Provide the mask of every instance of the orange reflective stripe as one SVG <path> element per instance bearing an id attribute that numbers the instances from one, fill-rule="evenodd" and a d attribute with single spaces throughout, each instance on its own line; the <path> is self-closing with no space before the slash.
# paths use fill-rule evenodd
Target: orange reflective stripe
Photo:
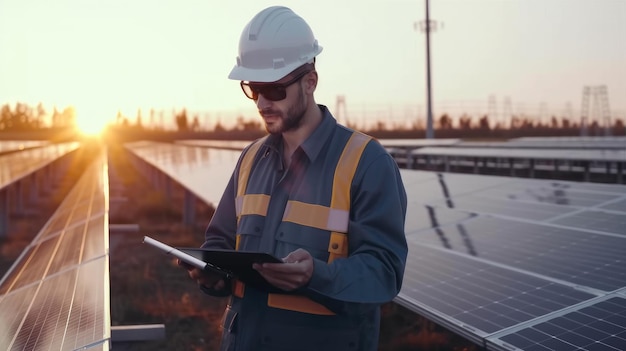
<path id="1" fill-rule="evenodd" d="M 241 239 L 241 234 L 236 234 L 236 242 L 235 249 L 238 250 L 239 250 L 240 243 Z"/>
<path id="2" fill-rule="evenodd" d="M 337 210 L 325 206 L 295 201 L 288 201 L 283 217 L 283 221 L 291 222 L 311 227 L 332 231 L 347 232 L 349 216 L 349 212 L 344 210 Z"/>
<path id="3" fill-rule="evenodd" d="M 300 295 L 276 294 L 269 293 L 268 296 L 268 306 L 276 308 L 312 314 L 325 315 L 334 315 L 334 313 L 322 305 L 304 296 Z"/>
<path id="4" fill-rule="evenodd" d="M 367 144 L 371 139 L 371 137 L 358 132 L 353 132 L 344 149 L 336 167 L 334 176 L 331 203 L 330 207 L 336 209 L 349 211 L 350 207 L 350 189 L 354 175 L 364 149 Z"/>
<path id="5" fill-rule="evenodd" d="M 270 197 L 269 195 L 261 194 L 249 194 L 245 195 L 236 197 L 236 212 L 238 217 L 245 215 L 258 215 L 265 216 L 269 205 Z"/>
<path id="6" fill-rule="evenodd" d="M 233 295 L 239 298 L 243 298 L 245 289 L 245 284 L 242 282 L 236 279 L 234 280 L 233 281 L 233 285 L 232 287 Z"/>

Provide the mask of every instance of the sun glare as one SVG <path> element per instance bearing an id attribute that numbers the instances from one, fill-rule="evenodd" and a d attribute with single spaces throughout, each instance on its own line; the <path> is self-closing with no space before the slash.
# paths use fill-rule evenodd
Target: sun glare
<path id="1" fill-rule="evenodd" d="M 95 116 L 89 114 L 81 113 L 81 111 L 77 111 L 76 122 L 76 126 L 80 133 L 86 136 L 96 136 L 101 134 L 104 130 L 106 126 L 106 120 L 96 118 Z"/>

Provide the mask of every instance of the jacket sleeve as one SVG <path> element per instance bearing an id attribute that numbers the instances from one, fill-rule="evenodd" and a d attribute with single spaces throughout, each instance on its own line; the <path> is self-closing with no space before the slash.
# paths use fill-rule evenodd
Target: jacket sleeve
<path id="1" fill-rule="evenodd" d="M 347 258 L 336 259 L 330 264 L 318 259 L 314 259 L 314 273 L 303 293 L 337 313 L 360 314 L 383 303 L 389 302 L 399 293 L 402 283 L 408 251 L 404 228 L 407 203 L 406 194 L 397 165 L 389 154 L 382 150 L 370 162 L 359 166 L 352 185 L 351 192 L 352 198 L 348 231 L 349 253 Z M 365 153 L 362 161 L 367 159 Z"/>
<path id="2" fill-rule="evenodd" d="M 235 172 L 233 172 L 228 184 L 205 232 L 205 240 L 201 248 L 231 249 L 235 249 L 237 221 L 235 203 L 236 192 L 235 187 Z"/>
<path id="3" fill-rule="evenodd" d="M 236 197 L 236 181 L 241 160 L 241 155 L 235 169 L 232 174 L 215 211 L 205 232 L 205 240 L 201 247 L 204 248 L 227 249 L 234 250 L 236 247 L 236 240 L 237 218 L 235 201 Z M 206 294 L 217 297 L 223 297 L 228 296 L 232 293 L 231 288 L 231 282 L 229 278 L 225 283 L 225 288 L 220 290 L 211 289 L 201 285 L 200 288 Z"/>

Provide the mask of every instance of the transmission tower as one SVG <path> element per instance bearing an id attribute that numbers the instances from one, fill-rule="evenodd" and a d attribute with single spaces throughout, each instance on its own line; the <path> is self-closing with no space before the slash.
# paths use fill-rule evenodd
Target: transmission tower
<path id="1" fill-rule="evenodd" d="M 505 96 L 504 101 L 502 121 L 502 128 L 507 128 L 505 127 L 510 126 L 510 123 L 512 119 L 513 114 L 512 109 L 512 104 L 510 96 Z"/>
<path id="2" fill-rule="evenodd" d="M 495 95 L 490 95 L 488 99 L 488 112 L 487 114 L 490 120 L 495 124 L 497 124 L 499 117 L 497 111 L 497 100 Z M 482 115 L 477 117 L 482 118 Z"/>
<path id="3" fill-rule="evenodd" d="M 347 111 L 345 101 L 345 96 L 343 95 L 338 95 L 336 98 L 336 102 L 335 113 L 337 121 L 341 122 L 346 126 L 348 126 L 349 122 L 347 116 Z"/>
<path id="4" fill-rule="evenodd" d="M 606 85 L 602 85 L 600 86 L 587 86 L 583 87 L 583 91 L 581 111 L 581 129 L 580 136 L 588 136 L 588 126 L 591 115 L 594 120 L 602 120 L 604 123 L 604 136 L 611 136 L 611 120 L 608 94 Z M 593 99 L 593 111 L 591 108 L 591 99 Z"/>

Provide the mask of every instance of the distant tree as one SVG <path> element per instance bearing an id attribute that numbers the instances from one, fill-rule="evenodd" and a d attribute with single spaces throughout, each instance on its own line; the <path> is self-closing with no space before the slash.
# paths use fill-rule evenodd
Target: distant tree
<path id="1" fill-rule="evenodd" d="M 149 128 L 154 128 L 156 123 L 155 120 L 155 110 L 152 108 L 151 107 L 149 114 Z"/>
<path id="2" fill-rule="evenodd" d="M 441 115 L 438 122 L 439 122 L 439 128 L 442 129 L 453 129 L 453 127 L 452 120 L 448 114 L 445 114 Z"/>
<path id="3" fill-rule="evenodd" d="M 462 130 L 470 130 L 471 128 L 471 117 L 466 114 L 463 114 L 459 119 L 459 128 Z"/>
<path id="4" fill-rule="evenodd" d="M 382 131 L 387 130 L 387 126 L 385 121 L 378 120 L 374 129 L 374 130 L 378 131 Z"/>
<path id="5" fill-rule="evenodd" d="M 616 119 L 613 128 L 613 134 L 616 135 L 626 135 L 626 128 L 623 120 L 621 119 Z"/>
<path id="6" fill-rule="evenodd" d="M 520 129 L 525 130 L 533 129 L 534 127 L 534 121 L 528 118 L 523 118 L 522 122 L 521 123 Z"/>
<path id="7" fill-rule="evenodd" d="M 186 131 L 189 129 L 188 122 L 187 113 L 186 109 L 183 109 L 180 113 L 176 113 L 175 116 L 175 122 L 178 130 L 181 131 Z"/>
<path id="8" fill-rule="evenodd" d="M 72 106 L 70 106 L 65 108 L 61 114 L 62 120 L 61 126 L 64 127 L 70 127 L 75 125 L 75 121 L 76 115 L 75 108 Z"/>
<path id="9" fill-rule="evenodd" d="M 58 111 L 56 105 L 54 108 L 53 106 L 53 111 L 51 119 L 52 126 L 56 128 L 57 127 L 61 127 L 61 115 Z"/>
<path id="10" fill-rule="evenodd" d="M 567 118 L 562 118 L 561 123 L 561 127 L 565 129 L 570 128 L 570 120 Z"/>
<path id="11" fill-rule="evenodd" d="M 556 116 L 552 116 L 550 122 L 550 128 L 554 129 L 558 129 L 559 128 L 559 124 L 558 120 Z"/>
<path id="12" fill-rule="evenodd" d="M 226 130 L 223 125 L 222 125 L 220 120 L 218 119 L 214 127 L 214 132 L 219 133 L 225 132 Z"/>
<path id="13" fill-rule="evenodd" d="M 196 131 L 200 129 L 200 127 L 199 118 L 197 114 L 195 115 L 194 115 L 191 126 L 191 129 L 192 131 Z"/>
<path id="14" fill-rule="evenodd" d="M 39 102 L 36 108 L 37 112 L 36 118 L 38 121 L 38 127 L 44 126 L 43 125 L 43 120 L 47 114 L 47 113 L 42 103 L 41 102 Z"/>
<path id="15" fill-rule="evenodd" d="M 482 130 L 490 130 L 490 124 L 488 115 L 484 115 L 484 116 L 480 118 L 479 123 L 479 128 Z"/>
<path id="16" fill-rule="evenodd" d="M 0 130 L 5 130 L 10 128 L 10 122 L 12 114 L 10 106 L 8 104 L 4 104 L 6 105 L 3 105 L 0 111 Z"/>
<path id="17" fill-rule="evenodd" d="M 511 119 L 510 129 L 520 129 L 521 127 L 521 121 L 519 117 L 514 115 L 513 115 Z"/>
<path id="18" fill-rule="evenodd" d="M 142 118 L 142 116 L 141 109 L 138 109 L 137 112 L 136 121 L 135 126 L 140 129 L 143 129 Z"/>

